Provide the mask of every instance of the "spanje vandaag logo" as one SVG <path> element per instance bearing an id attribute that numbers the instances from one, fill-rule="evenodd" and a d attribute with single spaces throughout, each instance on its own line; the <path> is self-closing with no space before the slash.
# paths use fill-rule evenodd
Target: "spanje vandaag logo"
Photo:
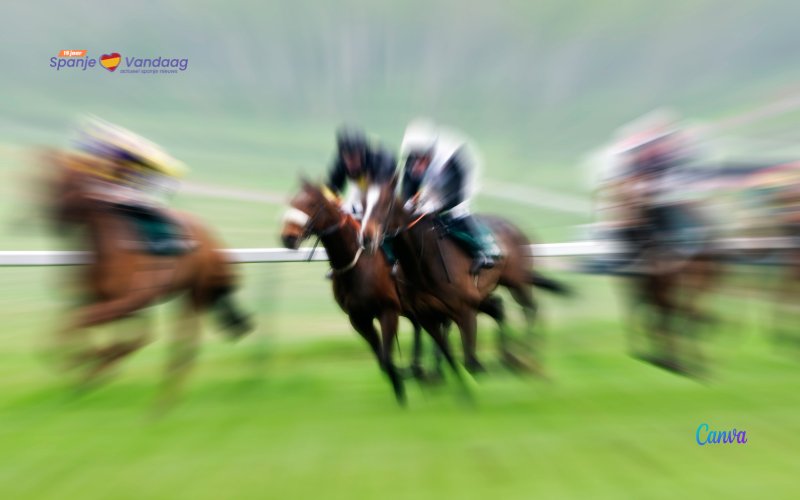
<path id="1" fill-rule="evenodd" d="M 88 50 L 61 50 L 57 57 L 51 57 L 49 66 L 57 71 L 85 71 L 97 68 L 102 68 L 112 73 L 117 71 L 122 74 L 176 74 L 188 70 L 189 58 L 124 56 L 117 52 L 102 54 L 96 58 L 88 56 Z"/>
<path id="2" fill-rule="evenodd" d="M 118 52 L 114 52 L 110 54 L 105 54 L 101 55 L 99 59 L 100 63 L 103 67 L 109 71 L 114 72 L 120 64 L 121 60 L 121 56 Z"/>

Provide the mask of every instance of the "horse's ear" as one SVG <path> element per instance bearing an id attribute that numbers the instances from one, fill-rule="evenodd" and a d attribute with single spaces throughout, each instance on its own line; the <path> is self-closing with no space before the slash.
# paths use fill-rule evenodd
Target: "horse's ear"
<path id="1" fill-rule="evenodd" d="M 307 176 L 303 173 L 302 172 L 299 176 L 300 184 L 303 189 L 308 189 L 312 187 L 313 185 L 312 183 Z"/>

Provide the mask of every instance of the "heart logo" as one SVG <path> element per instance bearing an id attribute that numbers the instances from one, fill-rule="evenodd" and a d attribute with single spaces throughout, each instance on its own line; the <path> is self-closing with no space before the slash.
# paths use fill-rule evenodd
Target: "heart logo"
<path id="1" fill-rule="evenodd" d="M 114 53 L 101 55 L 99 61 L 102 66 L 109 71 L 114 72 L 119 65 L 121 60 L 121 55 L 115 52 Z"/>

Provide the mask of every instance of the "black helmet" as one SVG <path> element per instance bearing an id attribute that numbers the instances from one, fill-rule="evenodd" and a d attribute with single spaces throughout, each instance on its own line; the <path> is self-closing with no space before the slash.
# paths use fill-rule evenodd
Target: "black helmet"
<path id="1" fill-rule="evenodd" d="M 337 131 L 337 145 L 340 153 L 345 152 L 353 152 L 362 153 L 366 150 L 367 144 L 366 134 L 362 130 L 357 128 L 345 126 L 341 126 Z"/>

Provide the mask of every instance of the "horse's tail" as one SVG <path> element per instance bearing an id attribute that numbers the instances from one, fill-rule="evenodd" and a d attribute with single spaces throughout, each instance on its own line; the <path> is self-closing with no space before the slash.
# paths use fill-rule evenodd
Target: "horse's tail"
<path id="1" fill-rule="evenodd" d="M 218 288 L 214 291 L 215 295 L 213 305 L 213 310 L 216 318 L 221 328 L 228 332 L 232 339 L 238 339 L 254 329 L 254 324 L 250 315 L 243 312 L 237 305 L 233 299 L 233 287 L 227 286 Z"/>
<path id="2" fill-rule="evenodd" d="M 566 285 L 560 282 L 550 278 L 548 278 L 536 271 L 528 271 L 528 282 L 536 287 L 544 289 L 563 296 L 569 296 L 573 295 L 572 289 Z"/>

